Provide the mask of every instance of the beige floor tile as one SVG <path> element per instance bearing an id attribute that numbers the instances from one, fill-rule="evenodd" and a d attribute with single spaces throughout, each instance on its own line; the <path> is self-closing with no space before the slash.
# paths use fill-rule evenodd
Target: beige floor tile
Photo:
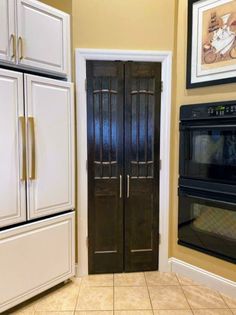
<path id="1" fill-rule="evenodd" d="M 227 308 L 227 307 L 220 295 L 220 294 L 212 290 L 202 286 L 182 286 L 183 289 L 189 303 L 193 310 L 194 309 L 214 309 Z"/>
<path id="2" fill-rule="evenodd" d="M 145 280 L 144 273 L 124 273 L 120 274 L 114 274 L 114 285 L 117 286 L 146 286 L 146 282 Z"/>
<path id="3" fill-rule="evenodd" d="M 236 309 L 231 309 L 231 311 L 232 311 L 234 315 L 236 315 Z"/>
<path id="4" fill-rule="evenodd" d="M 232 312 L 230 310 L 226 309 L 210 309 L 212 310 L 207 309 L 205 310 L 193 310 L 193 314 L 196 315 L 232 315 Z"/>
<path id="5" fill-rule="evenodd" d="M 171 273 L 159 272 L 155 271 L 153 272 L 145 272 L 145 275 L 147 283 L 148 286 L 167 285 L 179 285 L 179 283 L 175 273 Z"/>
<path id="6" fill-rule="evenodd" d="M 233 309 L 236 309 L 236 299 L 230 297 L 223 294 L 221 294 L 221 295 L 228 306 Z"/>
<path id="7" fill-rule="evenodd" d="M 35 302 L 35 311 L 58 311 L 56 312 L 65 311 L 72 311 L 75 309 L 77 297 L 78 297 L 80 286 L 80 281 L 76 279 L 74 280 L 69 282 L 61 287 L 50 290 L 50 292 L 42 296 L 39 300 Z"/>
<path id="8" fill-rule="evenodd" d="M 73 314 L 76 315 L 113 315 L 113 311 L 77 311 Z"/>
<path id="9" fill-rule="evenodd" d="M 92 311 L 92 310 L 96 311 L 107 310 L 113 310 L 113 287 L 81 287 L 76 308 L 76 310 L 87 310 Z"/>
<path id="10" fill-rule="evenodd" d="M 153 308 L 153 309 L 157 309 L 170 310 L 189 309 L 189 306 L 180 286 L 151 286 L 150 288 L 149 286 L 149 291 Z"/>
<path id="11" fill-rule="evenodd" d="M 82 286 L 96 286 L 101 287 L 105 286 L 106 287 L 113 286 L 113 274 L 107 274 L 105 275 L 92 275 L 86 276 L 82 278 Z"/>
<path id="12" fill-rule="evenodd" d="M 154 315 L 193 315 L 192 311 L 190 310 L 161 310 L 157 311 L 159 310 L 154 310 Z"/>
<path id="13" fill-rule="evenodd" d="M 115 294 L 114 299 L 114 305 L 115 310 L 141 310 L 139 309 L 147 310 L 151 309 L 151 306 L 149 297 L 147 287 L 115 287 L 114 290 Z"/>
<path id="14" fill-rule="evenodd" d="M 150 310 L 143 310 L 139 311 L 137 310 L 135 311 L 116 311 L 115 310 L 114 315 L 153 315 L 153 312 Z"/>
<path id="15" fill-rule="evenodd" d="M 178 274 L 177 273 L 177 277 L 180 283 L 180 284 L 185 286 L 188 285 L 193 285 L 191 286 L 196 285 L 201 285 L 197 283 L 193 281 L 193 280 Z"/>
<path id="16" fill-rule="evenodd" d="M 33 314 L 36 315 L 74 315 L 74 311 L 70 312 L 64 311 L 66 312 L 62 311 L 63 312 L 58 311 L 52 312 L 54 311 L 37 311 Z"/>

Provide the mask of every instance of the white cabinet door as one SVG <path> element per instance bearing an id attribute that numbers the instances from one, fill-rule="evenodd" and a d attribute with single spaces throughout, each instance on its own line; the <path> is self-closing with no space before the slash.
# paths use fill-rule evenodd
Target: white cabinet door
<path id="1" fill-rule="evenodd" d="M 48 219 L 39 221 L 4 231 L 0 232 L 0 303 L 0 313 L 62 282 L 67 279 L 74 276 L 75 272 L 75 238 L 74 223 L 75 225 L 74 212 L 63 215 L 61 215 Z M 14 312 L 5 312 L 11 314 Z"/>
<path id="2" fill-rule="evenodd" d="M 51 71 L 67 74 L 68 70 L 68 58 L 70 58 L 70 34 L 69 15 L 44 4 L 39 1 L 31 0 L 17 0 L 17 19 L 18 33 L 19 63 L 26 66 L 29 66 Z"/>
<path id="3" fill-rule="evenodd" d="M 24 119 L 19 119 L 24 116 L 23 103 L 23 76 L 19 73 L 0 69 L 0 146 L 1 150 L 0 155 L 0 227 L 14 224 L 26 220 L 26 213 L 25 176 L 23 173 L 23 164 L 25 159 L 25 155 L 23 156 L 25 146 L 23 141 L 24 137 L 23 131 L 24 127 L 21 123 L 24 123 Z"/>
<path id="4" fill-rule="evenodd" d="M 15 27 L 15 1 L 13 0 L 0 0 L 0 60 L 6 61 L 9 62 L 15 62 L 16 58 L 16 54 L 15 50 L 16 46 Z"/>
<path id="5" fill-rule="evenodd" d="M 31 219 L 56 213 L 74 208 L 74 114 L 73 87 L 71 83 L 35 76 L 25 75 L 25 93 L 27 124 L 28 152 L 28 216 Z"/>

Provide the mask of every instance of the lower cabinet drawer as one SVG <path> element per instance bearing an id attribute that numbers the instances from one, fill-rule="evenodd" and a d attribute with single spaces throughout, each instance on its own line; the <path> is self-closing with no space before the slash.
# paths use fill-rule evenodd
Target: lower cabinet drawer
<path id="1" fill-rule="evenodd" d="M 75 213 L 70 213 L 47 219 L 0 232 L 0 313 L 38 294 L 75 275 L 75 233 L 74 229 L 75 223 Z"/>

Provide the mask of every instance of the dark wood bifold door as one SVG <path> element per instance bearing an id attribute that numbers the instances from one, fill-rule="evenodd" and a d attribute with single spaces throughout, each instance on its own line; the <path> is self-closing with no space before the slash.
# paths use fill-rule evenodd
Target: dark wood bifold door
<path id="1" fill-rule="evenodd" d="M 157 63 L 88 61 L 87 65 L 88 133 L 88 177 L 89 253 L 89 273 L 101 273 L 130 271 L 153 270 L 158 269 L 158 235 L 159 191 L 159 161 L 160 117 L 161 71 L 161 65 Z"/>

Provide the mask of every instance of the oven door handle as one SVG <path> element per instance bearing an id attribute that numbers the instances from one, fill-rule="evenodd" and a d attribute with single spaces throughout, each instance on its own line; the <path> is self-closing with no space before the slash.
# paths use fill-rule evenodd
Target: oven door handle
<path id="1" fill-rule="evenodd" d="M 229 205 L 236 206 L 236 203 L 231 203 L 231 202 L 216 200 L 218 199 L 206 198 L 192 195 L 184 193 L 182 195 L 183 197 L 199 199 L 205 201 L 210 201 L 218 203 L 223 203 Z"/>
<path id="2" fill-rule="evenodd" d="M 236 124 L 231 124 L 229 125 L 223 124 L 219 125 L 197 125 L 193 126 L 195 125 L 182 126 L 181 129 L 181 130 L 186 131 L 188 129 L 202 129 L 211 128 L 209 129 L 216 128 L 236 128 Z"/>

